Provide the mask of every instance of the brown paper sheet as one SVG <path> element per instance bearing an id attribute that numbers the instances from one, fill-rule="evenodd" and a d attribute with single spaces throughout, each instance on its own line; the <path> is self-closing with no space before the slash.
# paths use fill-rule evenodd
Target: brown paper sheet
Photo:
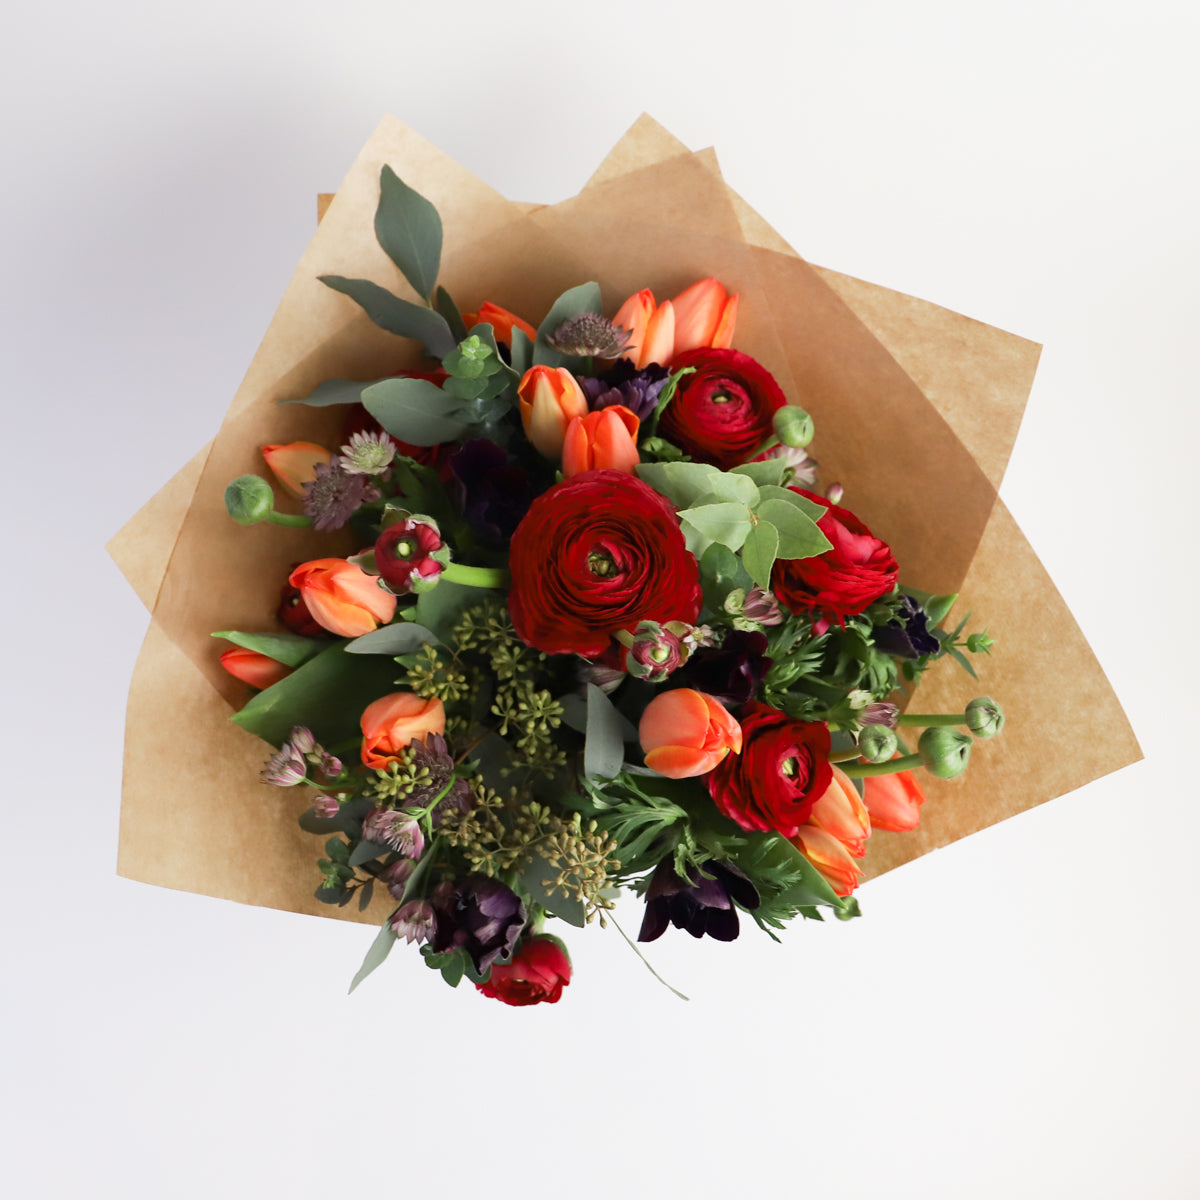
<path id="1" fill-rule="evenodd" d="M 227 720 L 245 693 L 218 668 L 211 628 L 270 628 L 280 580 L 291 562 L 332 552 L 328 536 L 267 526 L 238 528 L 224 514 L 222 495 L 229 478 L 259 468 L 258 445 L 296 439 L 327 440 L 337 426 L 334 414 L 273 402 L 305 394 L 326 377 L 374 378 L 413 363 L 414 348 L 376 329 L 351 303 L 316 282 L 319 273 L 361 275 L 403 292 L 405 284 L 372 238 L 378 174 L 385 161 L 437 204 L 447 227 L 441 280 L 464 309 L 489 299 L 536 319 L 565 287 L 596 278 L 610 307 L 647 283 L 665 296 L 710 273 L 743 295 L 736 344 L 763 362 L 816 419 L 823 480 L 844 483 L 849 505 L 894 546 L 908 581 L 934 591 L 959 591 L 999 640 L 979 686 L 945 663 L 922 685 L 921 709 L 957 707 L 981 690 L 997 695 L 1011 717 L 1002 737 L 980 746 L 964 781 L 931 781 L 920 832 L 873 836 L 865 866 L 871 876 L 1133 762 L 1141 754 L 1112 690 L 1040 563 L 996 496 L 1036 366 L 1038 346 L 936 306 L 807 264 L 722 181 L 712 152 L 693 153 L 644 116 L 617 145 L 579 196 L 549 208 L 506 201 L 401 124 L 388 118 L 373 136 L 324 215 L 217 437 L 114 538 L 109 550 L 154 615 L 130 693 L 118 870 L 133 879 L 284 909 L 379 921 L 382 899 L 365 916 L 321 905 L 312 896 L 319 843 L 294 825 L 300 799 L 256 782 L 265 747 Z M 1063 712 L 1087 713 L 1088 734 L 1063 728 Z"/>

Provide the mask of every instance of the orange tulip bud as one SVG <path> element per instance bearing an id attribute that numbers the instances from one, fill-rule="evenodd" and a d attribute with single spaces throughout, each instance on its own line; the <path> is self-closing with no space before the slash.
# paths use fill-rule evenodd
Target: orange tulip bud
<path id="1" fill-rule="evenodd" d="M 639 370 L 654 362 L 664 365 L 669 363 L 674 353 L 675 329 L 675 313 L 671 301 L 657 306 L 651 291 L 644 289 L 625 301 L 613 319 L 614 325 L 631 331 L 630 339 L 621 357 L 629 359 Z"/>
<path id="2" fill-rule="evenodd" d="M 809 823 L 836 837 L 854 858 L 863 858 L 866 848 L 865 843 L 871 832 L 871 822 L 868 811 L 850 779 L 836 766 L 832 766 L 832 782 L 816 801 L 810 813 Z"/>
<path id="3" fill-rule="evenodd" d="M 566 430 L 572 420 L 585 415 L 589 409 L 582 389 L 569 370 L 538 365 L 526 372 L 518 387 L 518 397 L 521 416 L 527 438 L 542 455 L 549 459 L 558 459 L 561 454 Z"/>
<path id="4" fill-rule="evenodd" d="M 343 559 L 327 558 L 304 563 L 290 574 L 289 583 L 298 589 L 311 616 L 324 628 L 337 635 L 351 638 L 360 636 L 391 620 L 394 615 L 397 597 L 381 587 L 378 577 L 369 575 L 358 566 Z"/>
<path id="5" fill-rule="evenodd" d="M 683 778 L 703 775 L 713 770 L 730 752 L 740 753 L 742 744 L 741 727 L 728 711 L 713 697 L 692 689 L 674 689 L 657 695 L 645 709 L 639 725 L 639 737 L 647 766 L 668 778 Z"/>
<path id="6" fill-rule="evenodd" d="M 277 661 L 264 654 L 244 648 L 235 646 L 223 652 L 220 656 L 220 664 L 231 675 L 257 689 L 263 690 L 278 682 L 292 673 L 293 668 Z"/>
<path id="7" fill-rule="evenodd" d="M 303 498 L 303 485 L 313 481 L 317 464 L 328 465 L 332 457 L 329 450 L 308 441 L 280 445 L 276 444 L 263 446 L 261 452 L 269 467 L 279 481 L 290 493 L 298 498 Z"/>
<path id="8" fill-rule="evenodd" d="M 922 788 L 911 771 L 902 771 L 891 774 L 864 778 L 864 799 L 873 827 L 880 829 L 899 832 L 911 831 L 919 827 L 920 809 L 925 800 Z"/>
<path id="9" fill-rule="evenodd" d="M 639 461 L 636 438 L 640 422 L 635 414 L 625 406 L 613 405 L 573 419 L 567 429 L 563 443 L 562 467 L 565 477 L 587 471 L 605 469 L 613 469 L 632 474 Z"/>
<path id="10" fill-rule="evenodd" d="M 790 839 L 827 881 L 837 896 L 844 897 L 851 894 L 864 874 L 846 848 L 836 837 L 813 824 L 801 826 L 795 838 Z"/>
<path id="11" fill-rule="evenodd" d="M 675 311 L 674 356 L 695 348 L 729 348 L 732 342 L 738 303 L 738 295 L 730 297 L 716 279 L 708 278 L 690 286 L 672 301 Z"/>
<path id="12" fill-rule="evenodd" d="M 413 739 L 424 741 L 430 734 L 443 734 L 445 726 L 445 711 L 442 701 L 435 697 L 425 699 L 411 692 L 398 692 L 380 698 L 369 705 L 363 712 L 360 723 L 364 738 L 361 753 L 363 763 L 369 767 L 383 770 L 389 763 L 400 761 L 400 756 Z"/>
<path id="13" fill-rule="evenodd" d="M 468 330 L 478 323 L 487 323 L 492 325 L 497 340 L 512 344 L 512 331 L 514 327 L 519 328 L 532 341 L 536 339 L 536 331 L 530 324 L 511 312 L 489 301 L 483 303 L 477 313 L 463 313 L 463 320 Z"/>

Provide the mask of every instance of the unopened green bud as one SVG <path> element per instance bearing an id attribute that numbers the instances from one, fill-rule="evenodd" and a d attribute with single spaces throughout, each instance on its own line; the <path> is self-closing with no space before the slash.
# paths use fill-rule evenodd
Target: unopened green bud
<path id="1" fill-rule="evenodd" d="M 773 420 L 773 429 L 776 437 L 785 445 L 796 448 L 803 448 L 810 444 L 814 435 L 814 424 L 812 418 L 804 409 L 791 405 L 785 405 L 775 412 Z"/>
<path id="2" fill-rule="evenodd" d="M 949 726 L 927 728 L 919 739 L 918 750 L 924 766 L 936 777 L 952 780 L 964 772 L 968 763 L 972 742 L 970 737 Z"/>
<path id="3" fill-rule="evenodd" d="M 971 701 L 967 706 L 965 712 L 967 726 L 976 737 L 989 738 L 999 733 L 1003 727 L 1005 718 L 1000 706 L 993 700 L 987 697 L 981 697 Z"/>
<path id="4" fill-rule="evenodd" d="M 898 740 L 894 730 L 884 725 L 873 725 L 865 726 L 859 736 L 857 746 L 861 757 L 872 763 L 889 761 L 894 755 L 898 747 Z"/>
<path id="5" fill-rule="evenodd" d="M 986 632 L 969 635 L 966 642 L 967 648 L 970 652 L 975 653 L 981 652 L 986 653 L 990 653 L 991 648 L 995 643 L 995 639 L 991 638 Z"/>
<path id="6" fill-rule="evenodd" d="M 227 486 L 224 494 L 225 506 L 230 517 L 241 525 L 252 525 L 268 519 L 274 508 L 274 498 L 271 486 L 263 477 L 248 474 L 238 477 Z"/>
<path id="7" fill-rule="evenodd" d="M 958 598 L 957 594 L 933 596 L 921 606 L 927 617 L 930 627 L 937 627 L 947 616 Z"/>

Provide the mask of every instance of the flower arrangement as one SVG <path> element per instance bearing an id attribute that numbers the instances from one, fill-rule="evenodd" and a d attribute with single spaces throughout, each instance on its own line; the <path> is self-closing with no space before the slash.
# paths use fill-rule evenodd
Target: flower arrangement
<path id="1" fill-rule="evenodd" d="M 262 474 L 240 475 L 225 490 L 226 511 L 241 525 L 310 526 L 328 537 L 330 553 L 293 565 L 282 585 L 276 629 L 223 631 L 222 667 L 256 691 L 233 720 L 278 747 L 261 773 L 267 785 L 308 789 L 302 828 L 325 839 L 314 895 L 325 904 L 369 906 L 378 889 L 393 900 L 355 985 L 403 938 L 454 986 L 466 977 L 484 994 L 517 1005 L 557 1001 L 572 972 L 565 946 L 545 926 L 604 924 L 623 886 L 646 901 L 638 941 L 654 941 L 670 926 L 726 942 L 738 936 L 742 912 L 772 937 L 796 917 L 858 916 L 854 894 L 872 830 L 915 830 L 924 798 L 919 771 L 950 780 L 964 772 L 974 741 L 1000 732 L 1004 716 L 993 699 L 978 696 L 952 714 L 902 712 L 927 669 L 945 656 L 975 676 L 968 655 L 990 652 L 993 639 L 951 615 L 957 596 L 929 594 L 908 581 L 887 542 L 855 515 L 835 482 L 818 491 L 815 422 L 761 363 L 735 347 L 740 298 L 709 277 L 661 303 L 645 288 L 606 314 L 598 283 L 575 284 L 541 313 L 515 314 L 492 302 L 464 314 L 438 281 L 443 229 L 436 208 L 386 166 L 380 176 L 375 235 L 423 303 L 408 301 L 364 279 L 322 277 L 386 331 L 422 343 L 428 362 L 369 382 L 328 379 L 296 402 L 344 412 L 338 445 L 301 441 L 260 447 L 289 508 Z"/>

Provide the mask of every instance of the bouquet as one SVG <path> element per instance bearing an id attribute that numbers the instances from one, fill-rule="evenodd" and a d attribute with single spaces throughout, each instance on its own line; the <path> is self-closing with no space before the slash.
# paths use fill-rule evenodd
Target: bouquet
<path id="1" fill-rule="evenodd" d="M 206 483 L 202 541 L 241 535 L 240 570 L 220 574 L 208 612 L 228 602 L 221 667 L 256 694 L 235 696 L 235 723 L 274 746 L 261 778 L 298 801 L 300 828 L 324 842 L 307 877 L 317 906 L 386 912 L 356 984 L 403 938 L 446 978 L 516 1005 L 557 1000 L 571 973 L 565 945 L 548 930 L 604 920 L 622 886 L 644 897 L 643 942 L 674 926 L 725 941 L 737 936 L 741 914 L 772 935 L 796 917 L 857 916 L 853 892 L 882 840 L 882 869 L 922 852 L 924 795 L 963 771 L 975 740 L 1000 730 L 1001 707 L 971 684 L 974 657 L 997 643 L 956 601 L 962 590 L 1012 626 L 1012 580 L 968 578 L 998 520 L 993 481 L 961 440 L 997 455 L 967 419 L 955 432 L 872 338 L 782 252 L 744 240 L 755 215 L 733 205 L 711 166 L 683 154 L 669 161 L 693 188 L 718 187 L 744 238 L 732 254 L 727 231 L 691 228 L 675 264 L 658 223 L 619 221 L 632 170 L 611 181 L 602 210 L 615 224 L 621 261 L 575 271 L 580 215 L 540 209 L 506 225 L 486 213 L 465 258 L 444 235 L 438 209 L 386 163 L 341 196 L 345 222 L 367 225 L 412 298 L 353 274 L 320 271 L 334 324 L 378 327 L 352 351 L 315 345 L 299 369 L 271 380 L 272 410 L 254 406 L 254 428 L 272 435 L 247 446 L 244 418 L 228 423 L 218 444 L 232 463 L 260 451 L 268 472 L 241 473 L 223 492 L 226 512 L 246 528 L 214 535 L 212 455 L 174 541 L 176 561 Z M 940 842 L 1007 814 L 984 785 L 984 806 L 961 793 L 938 807 Z M 1047 583 L 1039 612 L 1064 655 L 1094 689 L 1097 671 Z M 196 613 L 171 613 L 170 564 L 155 613 L 210 675 L 217 655 L 197 649 Z M 1004 673 L 1022 704 L 1017 766 L 1030 742 L 1029 641 L 1017 627 L 1019 654 Z M 1116 708 L 1104 753 L 1084 748 L 1083 772 L 1130 753 L 1132 741 Z M 998 558 L 1011 576 L 1033 571 L 1010 535 Z M 780 336 L 779 314 L 792 311 L 804 290 L 801 324 Z M 648 273 L 614 296 L 611 283 L 640 266 Z M 667 279 L 675 298 L 659 304 L 649 286 Z"/>

